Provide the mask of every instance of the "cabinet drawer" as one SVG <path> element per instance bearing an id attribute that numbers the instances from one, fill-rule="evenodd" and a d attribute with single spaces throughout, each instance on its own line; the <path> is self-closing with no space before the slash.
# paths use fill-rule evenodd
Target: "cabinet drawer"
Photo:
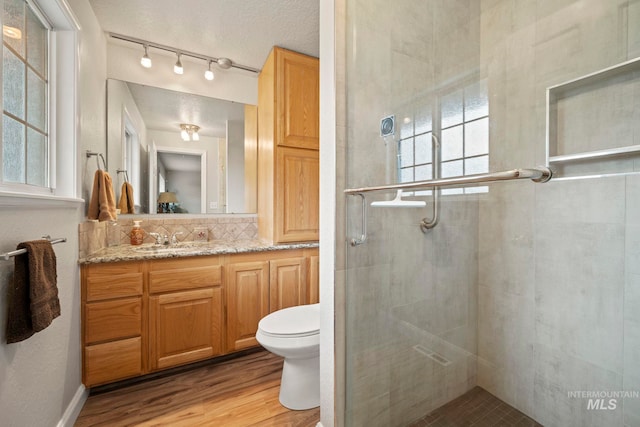
<path id="1" fill-rule="evenodd" d="M 142 374 L 142 352 L 141 337 L 133 338 L 85 347 L 85 385 L 90 386 L 113 381 Z"/>
<path id="2" fill-rule="evenodd" d="M 151 271 L 149 274 L 149 292 L 153 294 L 189 289 L 209 287 L 221 284 L 222 270 L 221 266 L 217 265 L 213 266 L 188 267 L 177 269 Z"/>
<path id="3" fill-rule="evenodd" d="M 141 297 L 110 301 L 87 303 L 85 307 L 85 344 L 91 344 L 97 342 L 137 336 L 141 336 L 141 314 L 142 308 Z"/>
<path id="4" fill-rule="evenodd" d="M 115 263 L 109 264 L 90 265 L 85 269 L 86 278 L 86 286 L 85 293 L 87 302 L 131 296 L 137 296 L 142 295 L 143 285 L 143 276 L 141 263 Z"/>

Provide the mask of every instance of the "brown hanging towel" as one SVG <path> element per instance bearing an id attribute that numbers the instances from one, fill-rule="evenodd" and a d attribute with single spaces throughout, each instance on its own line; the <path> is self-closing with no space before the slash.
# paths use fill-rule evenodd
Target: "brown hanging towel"
<path id="1" fill-rule="evenodd" d="M 121 194 L 118 205 L 121 214 L 127 214 L 127 213 L 131 214 L 135 213 L 135 210 L 133 194 L 133 188 L 131 184 L 127 182 L 124 182 L 121 189 Z"/>
<path id="2" fill-rule="evenodd" d="M 20 243 L 16 249 L 26 249 L 27 253 L 14 256 L 15 265 L 13 283 L 9 286 L 8 301 L 7 343 L 15 343 L 26 339 L 50 325 L 54 319 L 60 315 L 60 305 L 58 295 L 56 257 L 51 244 L 47 239 Z"/>
<path id="3" fill-rule="evenodd" d="M 112 220 L 117 220 L 115 197 L 111 176 L 105 171 L 98 169 L 95 174 L 92 192 L 88 212 L 88 219 L 98 219 L 99 221 Z"/>

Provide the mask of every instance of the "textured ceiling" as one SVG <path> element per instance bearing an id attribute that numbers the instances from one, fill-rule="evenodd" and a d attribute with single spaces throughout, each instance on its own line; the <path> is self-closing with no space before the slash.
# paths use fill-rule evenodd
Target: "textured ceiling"
<path id="1" fill-rule="evenodd" d="M 194 124 L 201 127 L 199 135 L 226 138 L 226 121 L 236 120 L 244 121 L 244 104 L 212 98 L 178 92 L 147 86 L 130 83 L 126 83 L 134 99 L 147 128 L 173 132 L 180 132 L 179 124 L 183 123 Z"/>
<path id="2" fill-rule="evenodd" d="M 89 0 L 103 30 L 117 33 L 214 57 L 226 57 L 237 63 L 261 69 L 271 48 L 275 45 L 317 57 L 319 56 L 319 0 L 125 0 Z"/>

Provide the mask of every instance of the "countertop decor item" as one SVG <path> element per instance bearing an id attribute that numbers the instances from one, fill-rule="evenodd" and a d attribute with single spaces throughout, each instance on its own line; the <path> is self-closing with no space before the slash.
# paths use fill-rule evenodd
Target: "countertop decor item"
<path id="1" fill-rule="evenodd" d="M 144 237 L 144 232 L 140 226 L 140 221 L 134 221 L 134 225 L 131 231 L 130 236 L 130 241 L 131 245 L 140 245 L 143 243 Z"/>

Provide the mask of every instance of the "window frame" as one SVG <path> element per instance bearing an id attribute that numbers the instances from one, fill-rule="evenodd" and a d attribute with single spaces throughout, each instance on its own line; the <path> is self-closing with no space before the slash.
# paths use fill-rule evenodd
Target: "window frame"
<path id="1" fill-rule="evenodd" d="M 48 25 L 47 38 L 48 46 L 47 105 L 48 113 L 47 122 L 48 146 L 48 186 L 44 187 L 28 184 L 3 182 L 0 176 L 0 205 L 16 202 L 10 200 L 15 197 L 24 201 L 30 198 L 41 200 L 82 201 L 78 199 L 77 164 L 77 136 L 78 132 L 77 113 L 78 76 L 79 66 L 78 36 L 80 29 L 79 21 L 65 0 L 25 0 L 26 6 L 31 8 L 44 25 Z M 57 95 L 64 88 L 65 97 L 59 99 Z M 0 142 L 0 164 L 2 164 L 2 148 Z M 62 146 L 58 143 L 62 140 L 66 141 Z M 0 121 L 0 136 L 3 125 Z M 0 94 L 0 102 L 4 95 Z"/>
<path id="2" fill-rule="evenodd" d="M 465 95 L 465 89 L 486 79 L 486 78 L 466 82 L 462 85 L 451 86 L 434 94 L 431 104 L 431 125 L 429 129 L 416 134 L 415 117 L 411 118 L 413 129 L 410 135 L 398 139 L 396 144 L 397 154 L 397 178 L 399 183 L 415 182 L 415 168 L 421 166 L 430 166 L 433 179 L 442 178 L 443 164 L 461 161 L 463 174 L 458 176 L 467 176 L 472 174 L 466 174 L 466 160 L 476 158 L 487 157 L 487 169 L 489 168 L 490 150 L 490 112 L 487 104 L 487 114 L 466 120 Z M 430 162 L 416 164 L 415 159 L 415 138 L 425 135 L 435 136 L 440 143 L 439 168 L 439 176 L 434 176 L 434 157 L 432 154 Z M 477 154 L 466 156 L 466 125 L 479 121 L 487 119 L 487 138 L 488 144 L 486 153 Z M 444 127 L 442 125 L 442 113 L 443 105 L 442 100 L 447 96 L 461 90 L 462 92 L 462 109 L 461 114 L 462 118 L 460 122 Z M 461 126 L 462 136 L 462 156 L 442 161 L 442 132 Z M 441 189 L 440 194 L 445 196 L 483 194 L 488 193 L 488 186 L 480 186 L 476 187 L 458 187 Z M 403 167 L 401 155 L 402 143 L 408 139 L 413 139 L 413 162 Z M 402 181 L 402 171 L 412 167 L 414 181 Z M 432 195 L 432 190 L 405 192 L 405 196 L 417 196 Z"/>

